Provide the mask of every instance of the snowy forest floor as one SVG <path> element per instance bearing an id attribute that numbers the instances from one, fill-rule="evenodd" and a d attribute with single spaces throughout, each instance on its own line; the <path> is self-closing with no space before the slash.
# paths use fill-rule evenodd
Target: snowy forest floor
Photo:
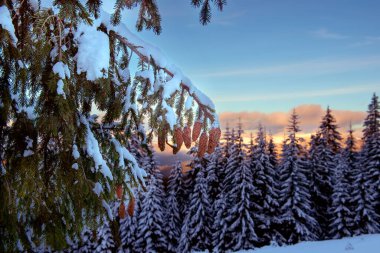
<path id="1" fill-rule="evenodd" d="M 290 246 L 279 247 L 275 246 L 268 246 L 255 250 L 239 251 L 237 252 L 244 253 L 373 253 L 380 252 L 380 234 L 374 234 L 370 235 L 363 235 L 355 237 L 345 238 L 336 240 L 332 240 L 309 242 L 302 242 L 298 244 Z"/>

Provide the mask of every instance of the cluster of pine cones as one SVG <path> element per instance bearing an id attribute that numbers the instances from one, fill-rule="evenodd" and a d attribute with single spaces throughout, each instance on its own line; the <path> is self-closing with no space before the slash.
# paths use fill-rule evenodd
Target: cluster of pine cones
<path id="1" fill-rule="evenodd" d="M 184 144 L 188 150 L 191 146 L 192 141 L 195 142 L 199 137 L 198 154 L 197 152 L 198 157 L 202 157 L 206 152 L 210 154 L 213 153 L 216 147 L 219 142 L 221 135 L 221 131 L 219 127 L 215 128 L 214 126 L 209 132 L 209 134 L 204 130 L 201 135 L 202 126 L 202 122 L 198 120 L 194 124 L 192 133 L 190 126 L 184 126 L 183 130 L 179 127 L 175 128 L 174 133 L 174 140 L 176 144 L 173 148 L 173 153 L 176 154 L 181 148 L 182 144 Z M 160 150 L 163 151 L 165 150 L 165 146 L 167 135 L 168 127 L 164 127 L 158 130 L 158 145 Z"/>

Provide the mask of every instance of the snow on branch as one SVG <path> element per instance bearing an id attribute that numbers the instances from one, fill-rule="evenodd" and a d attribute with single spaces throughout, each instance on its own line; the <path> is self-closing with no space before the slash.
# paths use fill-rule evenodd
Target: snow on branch
<path id="1" fill-rule="evenodd" d="M 120 24 L 116 26 L 112 25 L 110 21 L 110 15 L 103 11 L 100 18 L 102 23 L 106 26 L 109 32 L 112 31 L 117 39 L 131 50 L 143 61 L 147 63 L 153 63 L 157 68 L 161 69 L 172 78 L 167 84 L 170 84 L 170 91 L 164 92 L 167 94 L 173 94 L 173 87 L 175 87 L 172 82 L 178 82 L 178 86 L 177 91 L 181 88 L 186 90 L 195 101 L 203 112 L 205 117 L 210 119 L 211 122 L 218 123 L 218 118 L 216 114 L 214 104 L 211 99 L 196 87 L 193 84 L 189 78 L 185 75 L 182 72 L 177 66 L 169 62 L 163 54 L 160 49 L 146 42 L 139 38 L 130 31 L 125 24 Z"/>

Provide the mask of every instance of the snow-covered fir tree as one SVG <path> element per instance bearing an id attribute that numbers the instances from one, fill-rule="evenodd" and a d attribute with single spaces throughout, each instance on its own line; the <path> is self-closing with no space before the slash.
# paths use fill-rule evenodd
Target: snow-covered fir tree
<path id="1" fill-rule="evenodd" d="M 307 175 L 307 164 L 302 155 L 302 148 L 299 137 L 297 137 L 297 133 L 300 132 L 298 116 L 294 110 L 289 121 L 288 132 L 288 136 L 283 145 L 279 170 L 280 175 L 279 192 L 280 213 L 279 222 L 281 225 L 281 232 L 285 241 L 285 243 L 292 244 L 302 241 L 314 240 L 317 239 L 317 233 L 318 225 L 316 220 L 313 216 L 310 189 L 310 184 Z"/>
<path id="2" fill-rule="evenodd" d="M 224 168 L 225 164 L 224 162 L 224 158 L 222 154 L 222 149 L 219 145 L 215 149 L 214 153 L 210 155 L 207 157 L 208 161 L 208 162 L 205 169 L 207 177 L 208 190 L 209 196 L 211 203 L 211 205 L 214 205 L 214 203 L 222 188 L 222 183 L 224 176 Z"/>
<path id="3" fill-rule="evenodd" d="M 260 245 L 261 241 L 256 232 L 256 223 L 259 214 L 256 211 L 261 209 L 253 200 L 258 197 L 258 191 L 254 188 L 252 172 L 248 162 L 245 159 L 245 153 L 242 146 L 241 130 L 239 130 L 237 137 L 230 149 L 230 155 L 228 159 L 226 170 L 227 172 L 224 184 L 226 185 L 220 195 L 218 202 L 218 211 L 214 221 L 215 225 L 214 242 L 215 251 L 220 252 L 224 252 L 228 250 L 234 250 L 251 249 Z"/>
<path id="4" fill-rule="evenodd" d="M 102 224 L 97 230 L 97 234 L 95 243 L 94 252 L 102 253 L 102 252 L 106 253 L 110 253 L 115 251 L 116 250 L 115 246 L 115 242 L 112 233 L 111 228 L 111 224 L 108 218 L 104 217 L 104 220 Z"/>
<path id="5" fill-rule="evenodd" d="M 128 215 L 123 219 L 120 219 L 119 224 L 119 229 L 120 243 L 121 245 L 119 246 L 118 253 L 128 253 L 137 252 L 133 249 L 135 249 L 137 237 L 138 219 L 140 212 L 141 214 L 142 206 L 142 195 L 145 193 L 140 191 L 135 190 L 135 205 L 134 212 L 132 216 Z"/>
<path id="6" fill-rule="evenodd" d="M 255 142 L 255 147 L 252 156 L 250 160 L 250 165 L 253 175 L 253 183 L 256 189 L 258 189 L 260 195 L 259 204 L 262 209 L 260 214 L 261 220 L 257 230 L 261 239 L 266 243 L 270 242 L 273 236 L 270 230 L 273 225 L 274 220 L 276 212 L 279 206 L 278 201 L 276 185 L 275 181 L 276 177 L 276 172 L 273 166 L 268 153 L 267 148 L 266 134 L 264 129 L 260 124 Z"/>
<path id="7" fill-rule="evenodd" d="M 138 224 L 137 231 L 137 237 L 134 248 L 136 252 L 165 252 L 167 248 L 167 241 L 165 228 L 166 210 L 165 196 L 163 182 L 163 177 L 161 172 L 157 166 L 153 157 L 148 158 L 151 162 L 150 167 L 152 172 L 149 184 L 148 185 L 147 190 L 142 199 L 141 208 L 141 212 L 139 212 L 137 220 Z"/>
<path id="8" fill-rule="evenodd" d="M 211 228 L 212 224 L 212 211 L 208 193 L 208 188 L 205 170 L 202 165 L 201 158 L 196 157 L 193 166 L 192 170 L 197 171 L 194 188 L 191 194 L 188 202 L 188 206 L 181 230 L 181 235 L 179 243 L 178 252 L 185 252 L 211 250 L 212 240 Z"/>
<path id="9" fill-rule="evenodd" d="M 380 215 L 380 106 L 377 94 L 374 94 L 368 107 L 367 116 L 364 122 L 363 135 L 363 146 L 362 150 L 361 159 L 362 163 L 365 168 L 365 172 L 367 176 L 368 183 L 372 190 L 376 195 L 375 199 L 377 199 L 376 203 L 377 215 Z M 377 221 L 380 223 L 380 220 Z"/>
<path id="10" fill-rule="evenodd" d="M 168 182 L 166 202 L 167 206 L 166 215 L 167 216 L 165 225 L 166 229 L 167 239 L 167 252 L 177 252 L 179 238 L 181 233 L 182 223 L 182 214 L 180 208 L 180 204 L 183 199 L 183 187 L 182 170 L 182 166 L 181 162 L 178 162 L 172 167 Z"/>
<path id="11" fill-rule="evenodd" d="M 357 205 L 355 220 L 356 225 L 361 232 L 362 233 L 376 233 L 380 232 L 380 162 L 380 107 L 378 97 L 374 94 L 368 107 L 367 116 L 364 121 L 363 136 L 363 146 L 361 151 L 358 165 L 361 169 L 361 173 L 358 178 L 356 178 L 359 188 L 354 200 Z"/>
<path id="12" fill-rule="evenodd" d="M 336 156 L 336 164 L 334 180 L 333 186 L 332 203 L 329 211 L 331 218 L 329 228 L 329 237 L 333 239 L 338 239 L 343 237 L 347 237 L 352 235 L 353 222 L 352 215 L 350 207 L 351 202 L 350 201 L 351 196 L 350 187 L 347 175 L 349 167 L 348 162 L 343 154 L 341 154 Z"/>
<path id="13" fill-rule="evenodd" d="M 267 146 L 267 150 L 269 158 L 270 163 L 275 170 L 277 169 L 278 165 L 278 154 L 276 150 L 276 146 L 274 142 L 272 134 L 271 136 L 270 134 L 269 141 Z"/>
<path id="14" fill-rule="evenodd" d="M 329 211 L 332 201 L 331 197 L 333 192 L 332 183 L 333 185 L 333 179 L 335 175 L 335 156 L 341 149 L 340 141 L 342 139 L 337 129 L 336 121 L 329 107 L 328 107 L 320 125 L 318 132 L 312 139 L 311 145 L 309 153 L 311 170 L 312 186 L 312 200 L 315 208 L 317 220 L 321 228 L 319 238 L 323 239 L 328 237 L 329 224 L 331 219 Z"/>
<path id="15" fill-rule="evenodd" d="M 74 251 L 76 250 L 81 253 L 90 253 L 95 251 L 94 238 L 96 237 L 94 236 L 95 232 L 90 230 L 89 228 L 85 227 L 82 232 L 80 240 L 79 245 Z"/>

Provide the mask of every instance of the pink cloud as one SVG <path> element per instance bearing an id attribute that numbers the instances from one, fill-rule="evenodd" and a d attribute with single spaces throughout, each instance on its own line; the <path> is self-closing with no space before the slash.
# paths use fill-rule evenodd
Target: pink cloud
<path id="1" fill-rule="evenodd" d="M 240 119 L 244 129 L 249 131 L 256 130 L 260 122 L 267 130 L 269 132 L 276 136 L 281 135 L 281 137 L 286 129 L 291 111 L 285 112 L 279 112 L 265 113 L 253 111 L 247 111 L 245 112 L 226 112 L 220 114 L 220 121 L 223 128 L 227 127 L 227 123 L 231 127 L 236 127 Z M 307 134 L 314 133 L 319 126 L 322 118 L 325 113 L 326 109 L 321 107 L 321 105 L 311 104 L 304 104 L 296 107 L 295 110 L 299 116 L 302 133 Z M 351 123 L 356 131 L 356 135 L 360 135 L 362 123 L 365 117 L 366 113 L 362 111 L 338 110 L 333 110 L 333 114 L 335 117 L 343 135 L 348 130 L 350 123 Z"/>

